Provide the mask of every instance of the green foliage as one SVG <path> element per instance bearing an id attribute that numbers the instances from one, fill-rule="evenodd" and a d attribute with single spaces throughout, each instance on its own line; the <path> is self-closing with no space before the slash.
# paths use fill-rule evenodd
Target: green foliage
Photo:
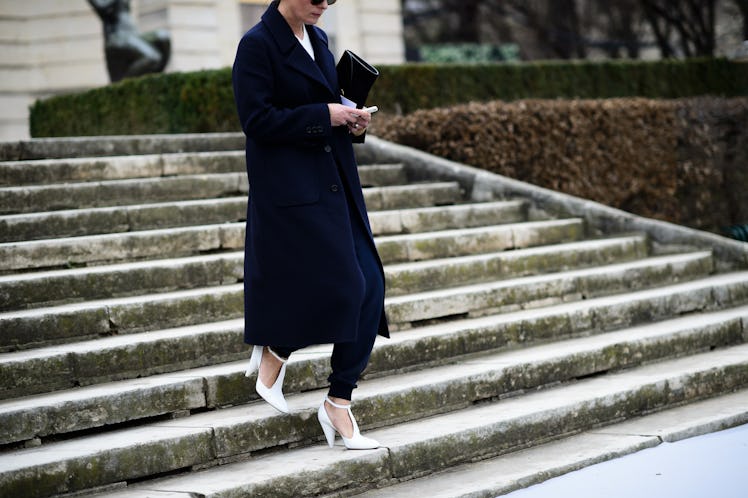
<path id="1" fill-rule="evenodd" d="M 417 64 L 380 67 L 381 76 L 374 88 L 369 100 L 377 103 L 381 109 L 407 114 L 419 109 L 442 107 L 473 101 L 503 100 L 508 101 L 529 98 L 612 98 L 619 97 L 676 98 L 704 95 L 723 96 L 735 96 L 748 95 L 748 64 L 732 62 L 725 59 L 692 59 L 649 62 L 638 61 L 572 62 L 551 61 L 515 64 Z"/>
<path id="2" fill-rule="evenodd" d="M 31 136 L 67 136 L 213 132 L 240 130 L 234 104 L 230 69 L 222 69 L 187 73 L 174 73 L 151 75 L 126 80 L 107 86 L 76 94 L 58 96 L 35 102 L 31 109 L 30 120 Z"/>
<path id="3" fill-rule="evenodd" d="M 369 98 L 369 103 L 377 104 L 384 111 L 408 113 L 418 110 L 474 101 L 504 100 L 509 101 L 528 98 L 604 98 L 635 96 L 667 99 L 700 95 L 731 96 L 748 95 L 748 64 L 731 62 L 725 59 L 692 59 L 694 60 L 575 62 L 439 64 L 412 64 L 380 66 L 381 75 Z M 230 68 L 186 73 L 173 73 L 144 76 L 77 94 L 58 96 L 37 102 L 32 106 L 30 120 L 31 136 L 49 136 L 170 133 L 239 131 L 239 125 L 234 106 Z"/>

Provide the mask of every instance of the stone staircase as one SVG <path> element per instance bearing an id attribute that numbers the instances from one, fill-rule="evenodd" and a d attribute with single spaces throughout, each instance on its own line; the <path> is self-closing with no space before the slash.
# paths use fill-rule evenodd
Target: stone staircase
<path id="1" fill-rule="evenodd" d="M 692 244 L 674 243 L 656 229 L 620 230 L 581 200 L 584 211 L 571 216 L 549 208 L 546 191 L 534 196 L 495 193 L 513 183 L 498 178 L 493 192 L 483 176 L 458 165 L 430 168 L 444 161 L 395 149 L 373 137 L 357 149 L 371 222 L 387 277 L 386 310 L 394 331 L 390 340 L 378 340 L 353 404 L 360 426 L 386 447 L 360 452 L 326 448 L 315 412 L 325 392 L 330 346 L 311 347 L 291 357 L 284 387 L 292 413 L 284 416 L 256 398 L 252 380 L 243 377 L 249 350 L 242 342 L 242 246 L 247 187 L 241 135 L 47 139 L 0 146 L 0 393 L 0 497 L 42 497 L 67 494 L 118 497 L 356 496 L 496 496 L 580 467 L 674 439 L 748 422 L 748 260 L 739 258 L 740 246 L 692 232 Z"/>

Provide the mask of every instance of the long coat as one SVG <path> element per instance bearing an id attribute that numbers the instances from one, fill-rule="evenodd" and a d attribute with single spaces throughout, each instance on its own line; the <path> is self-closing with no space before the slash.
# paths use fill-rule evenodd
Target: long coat
<path id="1" fill-rule="evenodd" d="M 365 284 L 354 249 L 351 219 L 363 224 L 376 254 L 362 193 L 350 134 L 345 126 L 332 127 L 327 103 L 341 102 L 333 55 L 328 48 L 326 34 L 319 28 L 306 26 L 315 53 L 316 63 L 297 40 L 274 2 L 267 10 L 259 23 L 244 35 L 239 44 L 233 68 L 233 87 L 241 125 L 246 136 L 246 162 L 250 188 L 247 216 L 244 271 L 245 309 L 245 340 L 248 344 L 299 347 L 315 344 L 354 341 L 356 337 Z M 384 307 L 376 330 L 380 335 L 389 336 Z M 349 192 L 354 205 L 348 206 L 344 189 Z"/>

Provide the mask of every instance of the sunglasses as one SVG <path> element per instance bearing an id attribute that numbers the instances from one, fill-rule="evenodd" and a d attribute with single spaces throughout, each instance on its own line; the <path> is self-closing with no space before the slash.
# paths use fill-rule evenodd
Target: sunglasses
<path id="1" fill-rule="evenodd" d="M 317 5 L 321 4 L 324 0 L 311 0 L 311 4 L 316 6 Z M 328 5 L 331 5 L 335 3 L 337 1 L 335 0 L 327 0 Z"/>

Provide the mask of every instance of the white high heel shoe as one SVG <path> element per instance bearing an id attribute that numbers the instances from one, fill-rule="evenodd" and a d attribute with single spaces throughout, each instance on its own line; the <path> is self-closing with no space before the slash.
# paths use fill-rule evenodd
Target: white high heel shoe
<path id="1" fill-rule="evenodd" d="M 335 434 L 337 430 L 332 423 L 325 407 L 326 402 L 337 408 L 343 409 L 347 409 L 351 421 L 353 426 L 353 433 L 351 438 L 347 438 L 341 434 L 341 437 L 347 449 L 374 449 L 380 446 L 376 440 L 362 436 L 360 433 L 357 423 L 351 411 L 350 405 L 343 405 L 335 403 L 326 397 L 318 409 L 318 419 L 322 428 L 330 448 L 334 447 Z"/>
<path id="2" fill-rule="evenodd" d="M 257 370 L 257 378 L 255 387 L 258 394 L 273 407 L 284 413 L 290 413 L 282 391 L 282 386 L 285 375 L 287 360 L 280 357 L 269 348 L 267 350 L 283 364 L 273 385 L 268 388 L 260 381 L 259 370 L 265 346 L 254 346 L 247 371 L 246 370 L 245 376 L 249 377 Z"/>

